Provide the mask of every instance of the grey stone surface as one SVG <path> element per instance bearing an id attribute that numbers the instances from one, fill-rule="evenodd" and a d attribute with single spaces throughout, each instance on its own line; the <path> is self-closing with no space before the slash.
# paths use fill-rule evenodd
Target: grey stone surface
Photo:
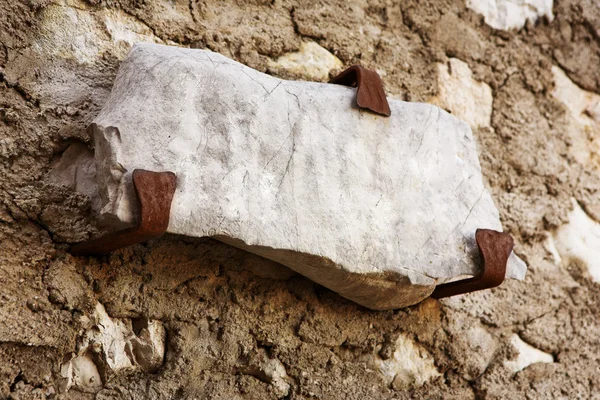
<path id="1" fill-rule="evenodd" d="M 483 183 L 474 139 L 469 126 L 434 105 L 390 100 L 391 119 L 357 109 L 354 101 L 355 89 L 329 84 L 282 80 L 263 74 L 213 52 L 147 44 L 136 45 L 122 64 L 109 99 L 94 122 L 95 157 L 103 217 L 117 226 L 134 222 L 136 202 L 130 177 L 134 168 L 174 172 L 178 178 L 168 232 L 196 237 L 209 236 L 283 264 L 360 304 L 373 309 L 389 309 L 413 304 L 428 296 L 437 284 L 479 271 L 480 261 L 474 238 L 476 228 L 501 229 L 498 212 Z M 508 277 L 523 278 L 527 266 L 513 254 L 508 264 Z"/>

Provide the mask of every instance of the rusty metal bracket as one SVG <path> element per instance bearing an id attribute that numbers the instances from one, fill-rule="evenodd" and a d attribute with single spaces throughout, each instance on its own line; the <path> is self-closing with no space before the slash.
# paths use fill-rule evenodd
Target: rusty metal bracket
<path id="1" fill-rule="evenodd" d="M 475 277 L 463 280 L 448 283 L 437 286 L 431 296 L 437 299 L 497 287 L 502 283 L 505 277 L 506 270 L 508 259 L 513 249 L 514 241 L 512 237 L 507 233 L 486 229 L 477 229 L 475 237 L 481 255 L 483 267 L 481 273 Z"/>
<path id="2" fill-rule="evenodd" d="M 381 79 L 376 72 L 357 65 L 353 65 L 330 80 L 330 83 L 353 87 L 357 87 L 357 93 L 356 100 L 358 107 L 370 110 L 378 114 L 390 117 L 391 111 L 385 93 Z"/>
<path id="3" fill-rule="evenodd" d="M 118 249 L 129 246 L 155 238 L 163 234 L 168 227 L 172 200 L 176 189 L 176 175 L 171 172 L 154 172 L 135 168 L 132 175 L 133 184 L 139 200 L 140 210 L 140 216 L 135 227 L 117 231 L 95 239 L 75 245 L 71 248 L 71 252 L 76 255 L 105 254 Z"/>

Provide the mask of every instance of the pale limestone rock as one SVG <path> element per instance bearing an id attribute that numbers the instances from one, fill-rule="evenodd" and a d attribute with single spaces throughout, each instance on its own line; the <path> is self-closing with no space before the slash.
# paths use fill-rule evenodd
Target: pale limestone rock
<path id="1" fill-rule="evenodd" d="M 248 365 L 239 369 L 245 374 L 253 376 L 264 382 L 272 385 L 279 399 L 280 398 L 287 396 L 289 393 L 291 386 L 288 382 L 289 378 L 285 367 L 281 361 L 276 358 L 269 357 L 263 349 L 260 349 L 251 359 Z"/>
<path id="2" fill-rule="evenodd" d="M 48 174 L 47 179 L 49 183 L 67 187 L 74 191 L 84 194 L 90 198 L 92 203 L 92 207 L 95 211 L 99 211 L 101 204 L 98 192 L 98 187 L 96 181 L 96 169 L 94 159 L 94 154 L 83 143 L 74 143 L 67 148 L 63 153 L 60 159 L 54 164 Z"/>
<path id="3" fill-rule="evenodd" d="M 466 122 L 472 129 L 490 126 L 491 122 L 492 106 L 493 101 L 491 88 L 486 83 L 477 81 L 472 78 L 472 72 L 467 63 L 455 58 L 451 58 L 447 64 L 438 64 L 438 95 L 429 101 L 450 112 L 458 118 Z"/>
<path id="4" fill-rule="evenodd" d="M 514 374 L 524 369 L 530 365 L 536 363 L 553 363 L 554 359 L 552 355 L 544 352 L 528 344 L 521 339 L 517 333 L 510 336 L 510 343 L 518 352 L 518 356 L 514 359 L 505 361 L 504 366 Z"/>
<path id="5" fill-rule="evenodd" d="M 450 336 L 446 351 L 449 356 L 454 359 L 461 359 L 462 361 L 458 367 L 458 373 L 468 380 L 475 380 L 483 374 L 494 358 L 498 345 L 496 340 L 492 334 L 480 322 L 466 318 L 464 314 L 459 313 L 449 310 L 445 311 L 446 329 Z M 454 298 L 448 299 L 444 302 L 452 307 L 457 305 L 463 299 L 458 297 Z M 479 296 L 472 296 L 473 299 Z"/>
<path id="6" fill-rule="evenodd" d="M 83 392 L 94 392 L 102 387 L 102 381 L 96 365 L 91 358 L 89 354 L 83 354 L 73 358 L 68 362 L 64 363 L 61 367 L 61 376 L 66 380 L 62 391 L 68 391 L 72 386 Z"/>
<path id="7" fill-rule="evenodd" d="M 569 126 L 567 132 L 572 137 L 572 145 L 570 149 L 573 156 L 582 164 L 593 164 L 600 169 L 600 95 L 583 90 L 570 80 L 563 70 L 553 65 L 552 70 L 555 81 L 555 87 L 552 94 L 556 99 L 562 102 L 568 111 L 568 118 Z"/>
<path id="8" fill-rule="evenodd" d="M 126 51 L 122 56 L 125 56 L 130 47 L 136 43 L 143 42 L 159 43 L 163 41 L 156 37 L 148 26 L 142 23 L 138 20 L 128 15 L 120 9 L 105 9 L 100 16 L 101 20 L 104 27 L 110 36 L 110 40 L 117 44 L 124 44 Z"/>
<path id="9" fill-rule="evenodd" d="M 283 70 L 292 73 L 305 76 L 315 80 L 326 81 L 329 79 L 329 71 L 343 68 L 343 63 L 338 58 L 316 43 L 312 42 L 303 42 L 300 47 L 299 51 L 285 54 L 279 57 L 277 60 L 270 63 L 269 67 L 275 70 Z"/>
<path id="10" fill-rule="evenodd" d="M 88 389 L 97 388 L 97 382 L 101 382 L 97 362 L 101 367 L 105 379 L 120 372 L 140 370 L 151 373 L 162 365 L 165 352 L 166 333 L 161 321 L 148 321 L 137 336 L 133 329 L 132 321 L 128 319 L 111 318 L 99 302 L 96 306 L 92 322 L 86 319 L 83 323 L 92 323 L 91 328 L 85 331 L 79 344 L 77 354 L 69 361 L 64 363 L 61 368 L 61 374 L 67 379 L 66 390 L 73 386 Z"/>
<path id="11" fill-rule="evenodd" d="M 577 259 L 581 261 L 586 265 L 591 276 L 594 282 L 600 282 L 600 224 L 588 216 L 575 199 L 572 199 L 573 210 L 569 213 L 569 222 L 556 230 L 553 235 L 553 242 L 559 255 L 559 259 Z"/>
<path id="12" fill-rule="evenodd" d="M 544 247 L 552 257 L 554 264 L 559 265 L 561 264 L 562 260 L 562 259 L 558 251 L 554 242 L 553 237 L 551 233 L 546 233 L 546 237 L 543 243 Z"/>
<path id="13" fill-rule="evenodd" d="M 209 236 L 282 264 L 360 304 L 375 309 L 395 308 L 413 304 L 428 296 L 437 284 L 464 274 L 477 274 L 481 263 L 474 237 L 476 228 L 501 229 L 498 213 L 488 191 L 484 188 L 474 139 L 468 125 L 433 105 L 390 100 L 391 119 L 355 108 L 355 89 L 331 84 L 278 80 L 212 52 L 145 44 L 135 46 L 121 67 L 108 102 L 94 122 L 95 155 L 103 217 L 122 223 L 134 223 L 137 204 L 130 177 L 135 168 L 176 173 L 178 180 L 167 232 L 198 237 Z M 508 265 L 507 276 L 522 279 L 527 266 L 514 255 Z"/>
<path id="14" fill-rule="evenodd" d="M 87 0 L 55 0 L 39 2 L 45 4 L 36 13 L 36 31 L 31 40 L 31 45 L 26 52 L 14 55 L 22 61 L 7 64 L 2 72 L 5 80 L 12 85 L 23 84 L 27 91 L 45 105 L 52 104 L 58 107 L 67 107 L 67 114 L 85 108 L 85 104 L 101 104 L 109 94 L 109 90 L 104 83 L 100 83 L 97 79 L 104 79 L 106 68 L 104 64 L 107 58 L 124 58 L 134 42 L 151 42 L 164 43 L 161 39 L 155 36 L 150 28 L 138 19 L 122 10 L 114 7 L 94 7 Z M 36 63 L 25 76 L 22 67 L 24 60 L 35 60 Z M 78 67 L 69 68 L 68 63 L 79 64 Z"/>
<path id="15" fill-rule="evenodd" d="M 98 353 L 102 353 L 104 361 L 110 370 L 117 371 L 133 367 L 132 360 L 125 350 L 128 346 L 128 340 L 132 332 L 130 321 L 110 318 L 102 305 L 98 303 L 95 310 L 95 328 L 88 330 L 83 339 L 85 351 L 89 348 Z"/>
<path id="16" fill-rule="evenodd" d="M 41 54 L 70 59 L 74 59 L 80 63 L 90 63 L 96 58 L 100 51 L 99 39 L 95 37 L 100 30 L 96 21 L 90 14 L 63 4 L 51 4 L 40 12 L 40 34 L 32 44 L 33 50 Z"/>
<path id="17" fill-rule="evenodd" d="M 147 321 L 147 325 L 140 331 L 139 335 L 129 335 L 129 345 L 127 349 L 133 365 L 138 366 L 144 371 L 151 372 L 155 370 L 161 366 L 163 362 L 165 351 L 166 330 L 160 321 Z"/>
<path id="18" fill-rule="evenodd" d="M 271 381 L 271 383 L 274 387 L 278 395 L 283 397 L 288 395 L 291 385 L 285 380 L 288 378 L 286 370 L 284 365 L 277 359 L 269 359 L 263 366 L 266 375 Z"/>
<path id="19" fill-rule="evenodd" d="M 139 336 L 134 333 L 131 320 L 127 319 L 110 318 L 99 302 L 95 311 L 96 324 L 95 328 L 87 331 L 83 338 L 84 346 L 93 348 L 102 352 L 104 361 L 110 370 L 116 372 L 122 369 L 137 368 L 147 371 L 155 369 L 162 364 L 165 348 L 165 330 L 160 321 L 149 321 L 146 327 L 140 332 Z"/>
<path id="20" fill-rule="evenodd" d="M 486 23 L 493 28 L 502 30 L 519 29 L 523 27 L 527 20 L 534 22 L 539 18 L 545 16 L 551 21 L 554 17 L 552 12 L 553 0 L 467 0 L 467 7 L 479 14 L 483 15 Z"/>
<path id="21" fill-rule="evenodd" d="M 461 341 L 466 354 L 470 355 L 470 359 L 465 363 L 464 370 L 464 375 L 469 379 L 474 380 L 484 372 L 491 362 L 497 349 L 497 343 L 493 336 L 486 329 L 479 325 L 474 325 L 460 333 L 464 336 L 458 340 Z"/>
<path id="22" fill-rule="evenodd" d="M 76 1 L 69 5 L 62 1 L 58 1 L 43 8 L 40 12 L 40 33 L 33 42 L 32 47 L 36 52 L 43 56 L 49 56 L 67 59 L 73 59 L 82 64 L 89 64 L 94 63 L 101 58 L 102 53 L 110 49 L 120 57 L 124 57 L 134 43 L 143 42 L 163 42 L 152 33 L 151 29 L 133 17 L 120 10 L 106 8 L 93 13 L 85 9 L 90 6 L 81 1 Z"/>
<path id="23" fill-rule="evenodd" d="M 421 346 L 414 342 L 411 338 L 402 333 L 395 342 L 395 350 L 391 358 L 384 360 L 378 360 L 377 365 L 377 369 L 382 376 L 386 384 L 391 386 L 395 389 L 406 389 L 412 387 L 420 387 L 425 383 L 438 377 L 442 376 L 435 366 L 433 357 Z"/>

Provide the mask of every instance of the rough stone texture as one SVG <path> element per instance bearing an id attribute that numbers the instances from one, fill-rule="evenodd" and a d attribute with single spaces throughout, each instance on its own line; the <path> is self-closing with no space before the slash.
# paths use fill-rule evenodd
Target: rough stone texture
<path id="1" fill-rule="evenodd" d="M 153 372 L 162 365 L 165 351 L 165 330 L 160 321 L 150 321 L 143 319 L 132 320 L 128 319 L 111 319 L 99 302 L 95 308 L 91 321 L 83 315 L 83 325 L 91 325 L 83 334 L 76 353 L 72 354 L 71 359 L 61 365 L 61 375 L 64 379 L 62 390 L 67 391 L 73 386 L 81 390 L 95 392 L 106 381 L 123 370 L 130 372 L 141 370 L 147 372 Z"/>
<path id="2" fill-rule="evenodd" d="M 425 383 L 441 376 L 434 364 L 434 360 L 426 350 L 417 344 L 406 335 L 402 334 L 396 339 L 391 357 L 384 360 L 378 360 L 378 368 L 384 379 L 388 385 L 395 389 L 405 389 L 413 387 L 420 387 Z"/>
<path id="3" fill-rule="evenodd" d="M 439 91 L 437 96 L 430 100 L 431 103 L 438 105 L 452 113 L 453 115 L 467 123 L 473 129 L 490 126 L 491 120 L 493 98 L 491 88 L 486 84 L 482 82 L 478 82 L 472 79 L 472 72 L 467 64 L 456 58 L 451 58 L 447 64 L 438 64 Z"/>
<path id="4" fill-rule="evenodd" d="M 284 75 L 289 74 L 293 76 L 303 76 L 315 81 L 325 81 L 329 80 L 330 72 L 339 70 L 343 67 L 343 63 L 335 56 L 325 49 L 314 42 L 303 42 L 298 52 L 287 53 L 277 58 L 277 60 L 269 63 L 269 68 L 271 72 L 277 75 Z"/>
<path id="5" fill-rule="evenodd" d="M 98 189 L 96 170 L 96 165 L 94 161 L 94 153 L 83 144 L 78 141 L 68 147 L 63 153 L 61 157 L 54 163 L 47 177 L 48 182 L 55 185 L 67 187 L 78 193 L 85 195 L 90 200 L 92 209 L 98 211 L 102 208 L 102 204 Z"/>
<path id="6" fill-rule="evenodd" d="M 517 333 L 510 336 L 510 343 L 518 353 L 515 357 L 504 362 L 504 366 L 515 373 L 520 371 L 535 363 L 552 363 L 554 360 L 552 355 L 541 351 L 528 344 L 521 339 Z"/>
<path id="7" fill-rule="evenodd" d="M 484 16 L 485 22 L 493 28 L 505 30 L 522 28 L 527 21 L 534 22 L 539 18 L 545 16 L 551 21 L 553 17 L 552 9 L 554 0 L 467 0 L 467 7 Z"/>
<path id="8" fill-rule="evenodd" d="M 556 265 L 546 245 L 548 234 L 567 222 L 574 197 L 591 220 L 599 221 L 599 173 L 594 163 L 581 163 L 571 154 L 570 111 L 552 95 L 556 83 L 551 67 L 556 64 L 580 88 L 600 95 L 600 12 L 593 1 L 555 0 L 553 22 L 541 19 L 517 32 L 494 31 L 462 1 L 382 1 L 276 2 L 126 0 L 78 1 L 0 1 L 0 322 L 0 398 L 131 399 L 277 399 L 280 393 L 274 385 L 240 369 L 262 351 L 285 366 L 290 399 L 521 399 L 594 398 L 600 390 L 600 289 L 580 261 Z M 377 312 L 366 310 L 279 265 L 212 240 L 169 236 L 101 258 L 70 257 L 66 245 L 96 235 L 89 200 L 64 186 L 43 182 L 47 173 L 70 143 L 89 140 L 85 130 L 106 100 L 126 46 L 105 35 L 104 15 L 109 11 L 144 28 L 152 40 L 208 48 L 262 71 L 284 53 L 298 51 L 302 42 L 313 40 L 348 65 L 358 62 L 381 72 L 388 93 L 408 101 L 426 101 L 438 94 L 438 66 L 456 57 L 469 65 L 474 80 L 491 86 L 494 100 L 490 126 L 473 130 L 485 181 L 500 212 L 501 222 L 517 241 L 517 252 L 530 266 L 525 281 L 506 281 L 500 288 L 438 301 L 429 299 L 406 309 Z M 83 314 L 90 320 L 99 301 L 112 319 L 160 319 L 167 333 L 163 365 L 153 373 L 120 371 L 102 384 L 96 394 L 62 390 L 61 366 L 77 349 L 77 343 L 90 326 L 83 325 Z M 442 377 L 408 389 L 390 387 L 375 366 L 377 361 L 391 358 L 398 335 L 405 334 L 429 353 Z M 32 46 L 42 39 L 51 44 L 60 33 L 40 30 L 48 11 L 58 7 L 89 16 L 98 26 L 85 44 L 103 49 L 80 64 L 72 54 L 79 49 L 64 44 L 54 56 Z M 534 363 L 515 374 L 503 364 L 518 357 L 509 339 L 517 333 L 525 343 L 553 356 L 554 363 Z M 472 352 L 461 327 L 487 332 L 496 346 L 491 357 Z M 77 30 L 65 20 L 64 29 Z"/>
<path id="9" fill-rule="evenodd" d="M 289 395 L 291 385 L 287 382 L 290 380 L 286 373 L 285 367 L 281 361 L 276 358 L 270 358 L 265 350 L 261 349 L 248 360 L 247 364 L 241 363 L 240 370 L 242 373 L 253 376 L 258 379 L 273 386 L 275 394 L 279 397 L 284 397 Z"/>
<path id="10" fill-rule="evenodd" d="M 571 81 L 562 69 L 555 66 L 551 69 L 556 83 L 552 92 L 553 96 L 563 104 L 568 112 L 568 126 L 567 131 L 570 135 L 572 139 L 570 149 L 571 154 L 582 164 L 593 163 L 596 167 L 600 167 L 600 95 L 587 91 L 583 90 Z"/>
<path id="11" fill-rule="evenodd" d="M 94 122 L 97 179 L 102 203 L 101 218 L 119 225 L 135 221 L 137 201 L 130 177 L 135 168 L 174 172 L 178 179 L 167 232 L 194 237 L 209 236 L 280 263 L 370 309 L 392 309 L 414 304 L 430 294 L 436 284 L 464 275 L 477 275 L 481 264 L 474 235 L 477 228 L 501 230 L 497 210 L 483 185 L 473 136 L 467 125 L 434 106 L 390 100 L 391 118 L 357 110 L 353 104 L 356 90 L 338 85 L 279 80 L 261 73 L 212 52 L 146 44 L 135 46 L 121 66 L 108 101 Z M 523 279 L 527 267 L 516 256 L 508 259 L 507 276 Z"/>
<path id="12" fill-rule="evenodd" d="M 553 242 L 549 245 L 555 249 L 553 252 L 555 260 L 559 266 L 563 261 L 566 263 L 577 262 L 582 263 L 582 267 L 586 268 L 591 278 L 595 282 L 600 282 L 600 260 L 598 257 L 600 253 L 600 224 L 588 216 L 575 199 L 572 199 L 573 209 L 569 215 L 569 222 L 556 230 L 550 238 Z"/>

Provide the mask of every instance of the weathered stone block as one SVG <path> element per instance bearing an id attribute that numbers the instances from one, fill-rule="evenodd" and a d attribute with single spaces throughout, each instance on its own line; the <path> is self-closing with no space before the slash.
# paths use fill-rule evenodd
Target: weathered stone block
<path id="1" fill-rule="evenodd" d="M 517 1 L 511 0 L 467 0 L 467 7 L 479 14 L 483 15 L 486 23 L 493 28 L 502 30 L 519 29 L 523 27 L 527 21 L 535 22 L 539 18 L 544 16 L 552 21 L 554 17 L 552 12 L 553 4 L 553 0 L 521 0 Z"/>
<path id="2" fill-rule="evenodd" d="M 475 142 L 468 125 L 433 105 L 390 100 L 391 119 L 357 109 L 354 101 L 355 89 L 331 84 L 282 80 L 263 74 L 213 52 L 145 44 L 135 46 L 122 64 L 108 101 L 94 122 L 95 157 L 103 217 L 116 227 L 135 222 L 137 204 L 130 176 L 135 168 L 176 173 L 177 187 L 171 210 L 168 232 L 197 237 L 208 236 L 281 263 L 352 300 L 373 309 L 389 309 L 413 304 L 428 296 L 436 285 L 462 275 L 475 275 L 481 267 L 474 235 L 477 228 L 501 229 L 498 212 L 482 180 Z M 509 261 L 507 276 L 522 279 L 527 266 L 513 254 Z"/>

